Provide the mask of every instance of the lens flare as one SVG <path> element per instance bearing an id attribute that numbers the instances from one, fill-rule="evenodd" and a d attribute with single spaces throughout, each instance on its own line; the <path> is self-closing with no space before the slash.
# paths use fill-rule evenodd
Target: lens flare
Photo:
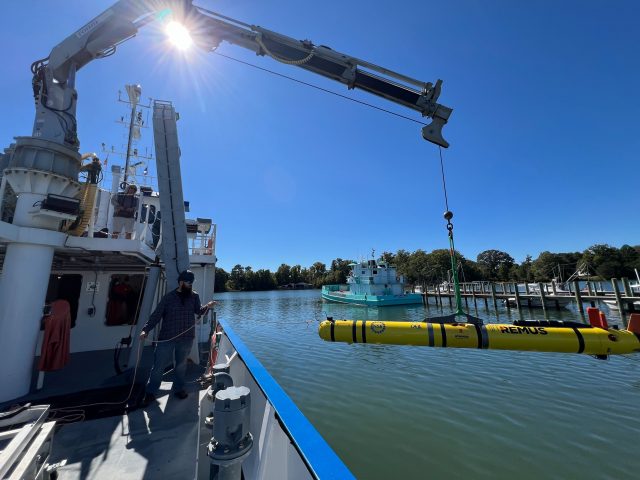
<path id="1" fill-rule="evenodd" d="M 177 48 L 181 50 L 185 50 L 189 48 L 193 43 L 192 39 L 187 28 L 180 23 L 175 21 L 171 21 L 166 25 L 165 32 L 168 37 L 170 42 Z"/>

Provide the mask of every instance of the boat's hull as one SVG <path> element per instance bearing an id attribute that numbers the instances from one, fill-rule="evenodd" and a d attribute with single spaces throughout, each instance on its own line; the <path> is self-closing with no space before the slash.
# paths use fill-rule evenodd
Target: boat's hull
<path id="1" fill-rule="evenodd" d="M 348 304 L 375 307 L 418 304 L 422 303 L 422 296 L 418 294 L 390 295 L 362 295 L 352 294 L 348 292 L 330 292 L 322 291 L 322 298 L 327 301 Z"/>
<path id="2" fill-rule="evenodd" d="M 553 297 L 545 297 L 545 308 L 560 308 L 567 307 L 575 298 L 568 296 L 555 296 Z M 542 301 L 539 297 L 529 298 L 520 297 L 520 307 L 538 308 L 542 308 Z M 516 297 L 511 297 L 504 301 L 507 302 L 510 307 L 517 307 Z"/>
<path id="3" fill-rule="evenodd" d="M 607 305 L 608 308 L 615 311 L 619 310 L 618 305 L 616 300 L 603 300 L 603 303 Z M 634 301 L 633 304 L 634 308 L 640 309 L 640 301 Z"/>

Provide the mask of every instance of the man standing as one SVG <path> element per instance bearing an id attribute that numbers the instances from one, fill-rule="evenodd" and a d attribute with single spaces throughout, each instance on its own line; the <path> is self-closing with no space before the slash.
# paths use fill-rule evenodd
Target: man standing
<path id="1" fill-rule="evenodd" d="M 113 238 L 117 238 L 124 227 L 126 239 L 131 239 L 134 228 L 135 216 L 138 205 L 138 198 L 136 197 L 137 187 L 134 185 L 128 185 L 125 191 L 117 194 L 110 200 L 114 207 L 113 226 L 113 230 L 112 234 Z"/>
<path id="2" fill-rule="evenodd" d="M 164 296 L 144 326 L 140 334 L 140 338 L 143 342 L 148 334 L 158 323 L 162 319 L 162 325 L 154 351 L 154 362 L 146 388 L 146 393 L 142 404 L 147 405 L 154 400 L 160 386 L 165 367 L 175 358 L 173 390 L 175 395 L 182 400 L 188 396 L 184 388 L 185 384 L 186 361 L 194 339 L 195 315 L 204 315 L 216 302 L 211 301 L 202 307 L 199 296 L 192 288 L 194 274 L 188 270 L 184 270 L 178 277 L 179 287 Z"/>

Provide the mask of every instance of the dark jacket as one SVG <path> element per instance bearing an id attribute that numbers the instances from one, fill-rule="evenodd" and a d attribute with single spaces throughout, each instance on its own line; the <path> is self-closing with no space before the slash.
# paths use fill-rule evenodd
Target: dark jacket
<path id="1" fill-rule="evenodd" d="M 138 197 L 134 194 L 129 194 L 122 192 L 112 197 L 111 202 L 115 206 L 114 217 L 133 218 L 137 210 L 138 202 Z"/>

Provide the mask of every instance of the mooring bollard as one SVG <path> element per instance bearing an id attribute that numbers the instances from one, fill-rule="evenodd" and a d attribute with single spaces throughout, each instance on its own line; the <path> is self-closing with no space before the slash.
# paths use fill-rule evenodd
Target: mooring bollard
<path id="1" fill-rule="evenodd" d="M 216 393 L 214 405 L 214 416 L 213 435 L 208 447 L 208 455 L 211 461 L 210 474 L 210 480 L 240 480 L 242 476 L 242 463 L 253 447 L 253 435 L 249 432 L 250 418 L 250 389 L 241 385 L 241 387 L 230 387 Z"/>
<path id="2" fill-rule="evenodd" d="M 233 378 L 229 375 L 230 367 L 226 364 L 217 364 L 212 367 L 212 383 L 206 394 L 207 398 L 211 403 L 211 409 L 209 414 L 205 419 L 205 425 L 209 427 L 213 425 L 214 414 L 213 407 L 217 392 L 233 386 Z"/>

